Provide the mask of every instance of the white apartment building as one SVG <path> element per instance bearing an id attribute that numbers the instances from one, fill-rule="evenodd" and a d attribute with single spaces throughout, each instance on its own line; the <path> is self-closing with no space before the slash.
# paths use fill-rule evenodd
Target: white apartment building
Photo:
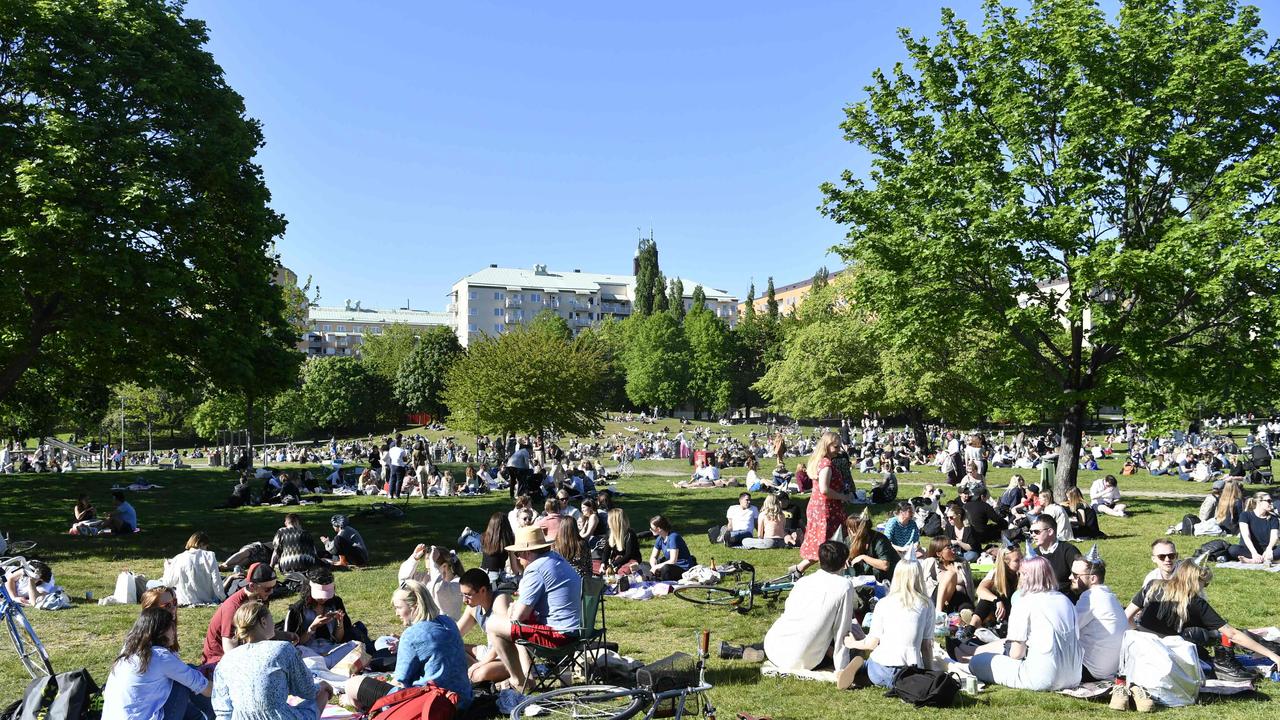
<path id="1" fill-rule="evenodd" d="M 565 319 L 574 333 L 607 317 L 621 319 L 631 315 L 635 288 L 635 276 L 581 272 L 578 268 L 571 271 L 549 271 L 545 265 L 535 265 L 532 269 L 504 268 L 492 265 L 465 277 L 453 285 L 447 309 L 462 346 L 479 336 L 500 334 L 509 328 L 527 323 L 544 310 L 549 309 Z M 707 299 L 707 307 L 732 327 L 737 322 L 737 299 L 725 291 L 702 285 Z M 699 283 L 682 277 L 686 309 L 692 306 L 692 291 Z"/>
<path id="2" fill-rule="evenodd" d="M 312 306 L 308 308 L 307 330 L 299 344 L 299 349 L 307 355 L 358 355 L 364 335 L 381 335 L 386 325 L 399 324 L 422 330 L 435 326 L 452 326 L 452 318 L 448 313 L 422 311 L 409 309 L 381 310 L 363 308 L 358 300 L 353 304 L 349 299 L 343 307 L 328 307 Z"/>

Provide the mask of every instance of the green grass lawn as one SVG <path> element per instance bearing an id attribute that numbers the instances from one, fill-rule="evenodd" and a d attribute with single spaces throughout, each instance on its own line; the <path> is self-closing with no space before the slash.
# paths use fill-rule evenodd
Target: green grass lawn
<path id="1" fill-rule="evenodd" d="M 84 473 L 67 476 L 6 476 L 0 486 L 0 527 L 14 537 L 39 541 L 35 555 L 51 563 L 59 581 L 74 598 L 109 595 L 117 572 L 127 568 L 158 579 L 165 559 L 180 552 L 188 535 L 197 528 L 210 533 L 220 558 L 249 540 L 269 540 L 280 524 L 285 508 L 211 509 L 222 502 L 233 484 L 225 470 L 150 471 L 148 479 L 166 486 L 161 490 L 131 494 L 145 532 L 121 539 L 71 537 L 65 534 L 76 493 L 87 490 L 101 509 L 109 507 L 110 484 L 133 474 Z M 389 603 L 398 565 L 418 541 L 452 546 L 462 526 L 482 527 L 489 513 L 510 508 L 505 494 L 486 497 L 412 500 L 402 521 L 352 520 L 371 546 L 372 568 L 338 575 L 338 589 L 354 619 L 363 620 L 375 635 L 398 630 Z M 758 642 L 781 609 L 760 605 L 747 616 L 691 605 L 670 597 L 646 602 L 608 601 L 609 638 L 619 643 L 623 652 L 649 662 L 678 650 L 691 651 L 698 628 L 710 628 L 714 641 Z M 739 711 L 789 718 L 834 717 L 900 711 L 901 704 L 872 689 L 841 693 L 828 685 L 760 677 L 757 665 L 712 659 L 710 672 L 722 718 L 730 718 Z M 794 550 L 748 551 L 710 547 L 704 530 L 721 519 L 738 489 L 679 491 L 670 485 L 671 477 L 640 474 L 622 483 L 620 503 L 635 526 L 642 528 L 649 515 L 667 513 L 701 561 L 749 557 L 764 578 L 781 574 L 798 559 Z M 1135 518 L 1100 520 L 1110 538 L 1099 545 L 1109 564 L 1109 583 L 1125 603 L 1150 568 L 1149 543 L 1185 513 L 1194 511 L 1204 486 L 1142 475 L 1121 480 L 1121 489 L 1192 494 L 1193 499 L 1134 498 Z M 102 607 L 81 601 L 72 610 L 28 612 L 58 671 L 86 666 L 101 683 L 126 631 L 136 616 L 137 607 Z M 1277 624 L 1275 596 L 1280 579 L 1264 573 L 1221 571 L 1208 591 L 1210 602 L 1234 624 L 1243 627 Z M 1085 703 L 1061 696 L 994 689 L 947 713 L 953 716 L 1024 717 L 1028 709 L 1042 713 L 1110 714 L 1105 705 Z M 184 608 L 179 614 L 183 657 L 195 662 L 212 608 Z M 333 512 L 355 513 L 369 500 L 349 498 L 296 509 L 318 536 Z M 0 646 L 0 700 L 14 700 L 27 681 L 10 648 Z M 1253 702 L 1224 702 L 1177 711 L 1184 717 L 1253 717 L 1266 707 Z M 938 482 L 942 475 L 930 469 L 901 477 L 908 496 L 913 483 Z M 1203 542 L 1201 538 L 1176 538 L 1184 555 Z M 688 464 L 671 461 L 644 466 L 684 472 Z M 993 470 L 989 480 L 994 488 L 1006 482 L 1010 471 Z M 1260 685 L 1266 698 L 1280 698 L 1272 682 Z M 1117 473 L 1120 461 L 1112 460 L 1102 470 Z M 871 476 L 857 476 L 854 481 L 865 487 Z M 1085 487 L 1094 475 L 1086 472 L 1080 479 Z M 469 565 L 479 557 L 464 555 Z"/>

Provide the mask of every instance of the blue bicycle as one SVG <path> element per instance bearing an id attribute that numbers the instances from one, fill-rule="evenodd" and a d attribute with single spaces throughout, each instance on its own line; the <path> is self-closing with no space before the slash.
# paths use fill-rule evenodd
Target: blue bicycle
<path id="1" fill-rule="evenodd" d="M 32 678 L 36 678 L 53 674 L 53 668 L 45 649 L 23 611 L 23 606 L 11 597 L 4 582 L 0 582 L 0 616 L 3 620 L 11 641 L 23 665 Z M 37 577 L 27 560 L 19 555 L 0 558 L 0 578 L 7 577 L 11 572 L 18 571 Z M 24 543 L 10 542 L 7 551 L 12 553 L 17 549 L 24 551 L 34 547 L 34 543 Z"/>

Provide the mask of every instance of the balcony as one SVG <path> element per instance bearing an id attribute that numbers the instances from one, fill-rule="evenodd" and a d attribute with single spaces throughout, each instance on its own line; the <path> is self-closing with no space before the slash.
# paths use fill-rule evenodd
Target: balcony
<path id="1" fill-rule="evenodd" d="M 447 306 L 446 311 L 447 313 L 456 315 L 458 311 L 458 307 L 456 302 L 450 302 Z"/>
<path id="2" fill-rule="evenodd" d="M 509 308 L 514 307 L 522 307 L 522 300 L 519 298 L 508 297 L 505 301 L 505 306 Z"/>
<path id="3" fill-rule="evenodd" d="M 517 325 L 523 323 L 523 316 L 512 313 L 506 313 L 503 318 L 504 322 L 509 325 Z"/>

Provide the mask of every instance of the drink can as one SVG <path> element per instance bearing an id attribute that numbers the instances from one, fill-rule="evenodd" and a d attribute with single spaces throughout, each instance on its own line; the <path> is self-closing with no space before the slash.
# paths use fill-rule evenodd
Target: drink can
<path id="1" fill-rule="evenodd" d="M 87 590 L 85 593 L 85 599 L 89 601 L 91 601 L 94 599 L 94 595 L 92 590 Z"/>
<path id="2" fill-rule="evenodd" d="M 979 693 L 978 682 L 977 678 L 972 676 L 966 676 L 964 683 L 964 693 L 971 695 L 975 695 Z"/>

